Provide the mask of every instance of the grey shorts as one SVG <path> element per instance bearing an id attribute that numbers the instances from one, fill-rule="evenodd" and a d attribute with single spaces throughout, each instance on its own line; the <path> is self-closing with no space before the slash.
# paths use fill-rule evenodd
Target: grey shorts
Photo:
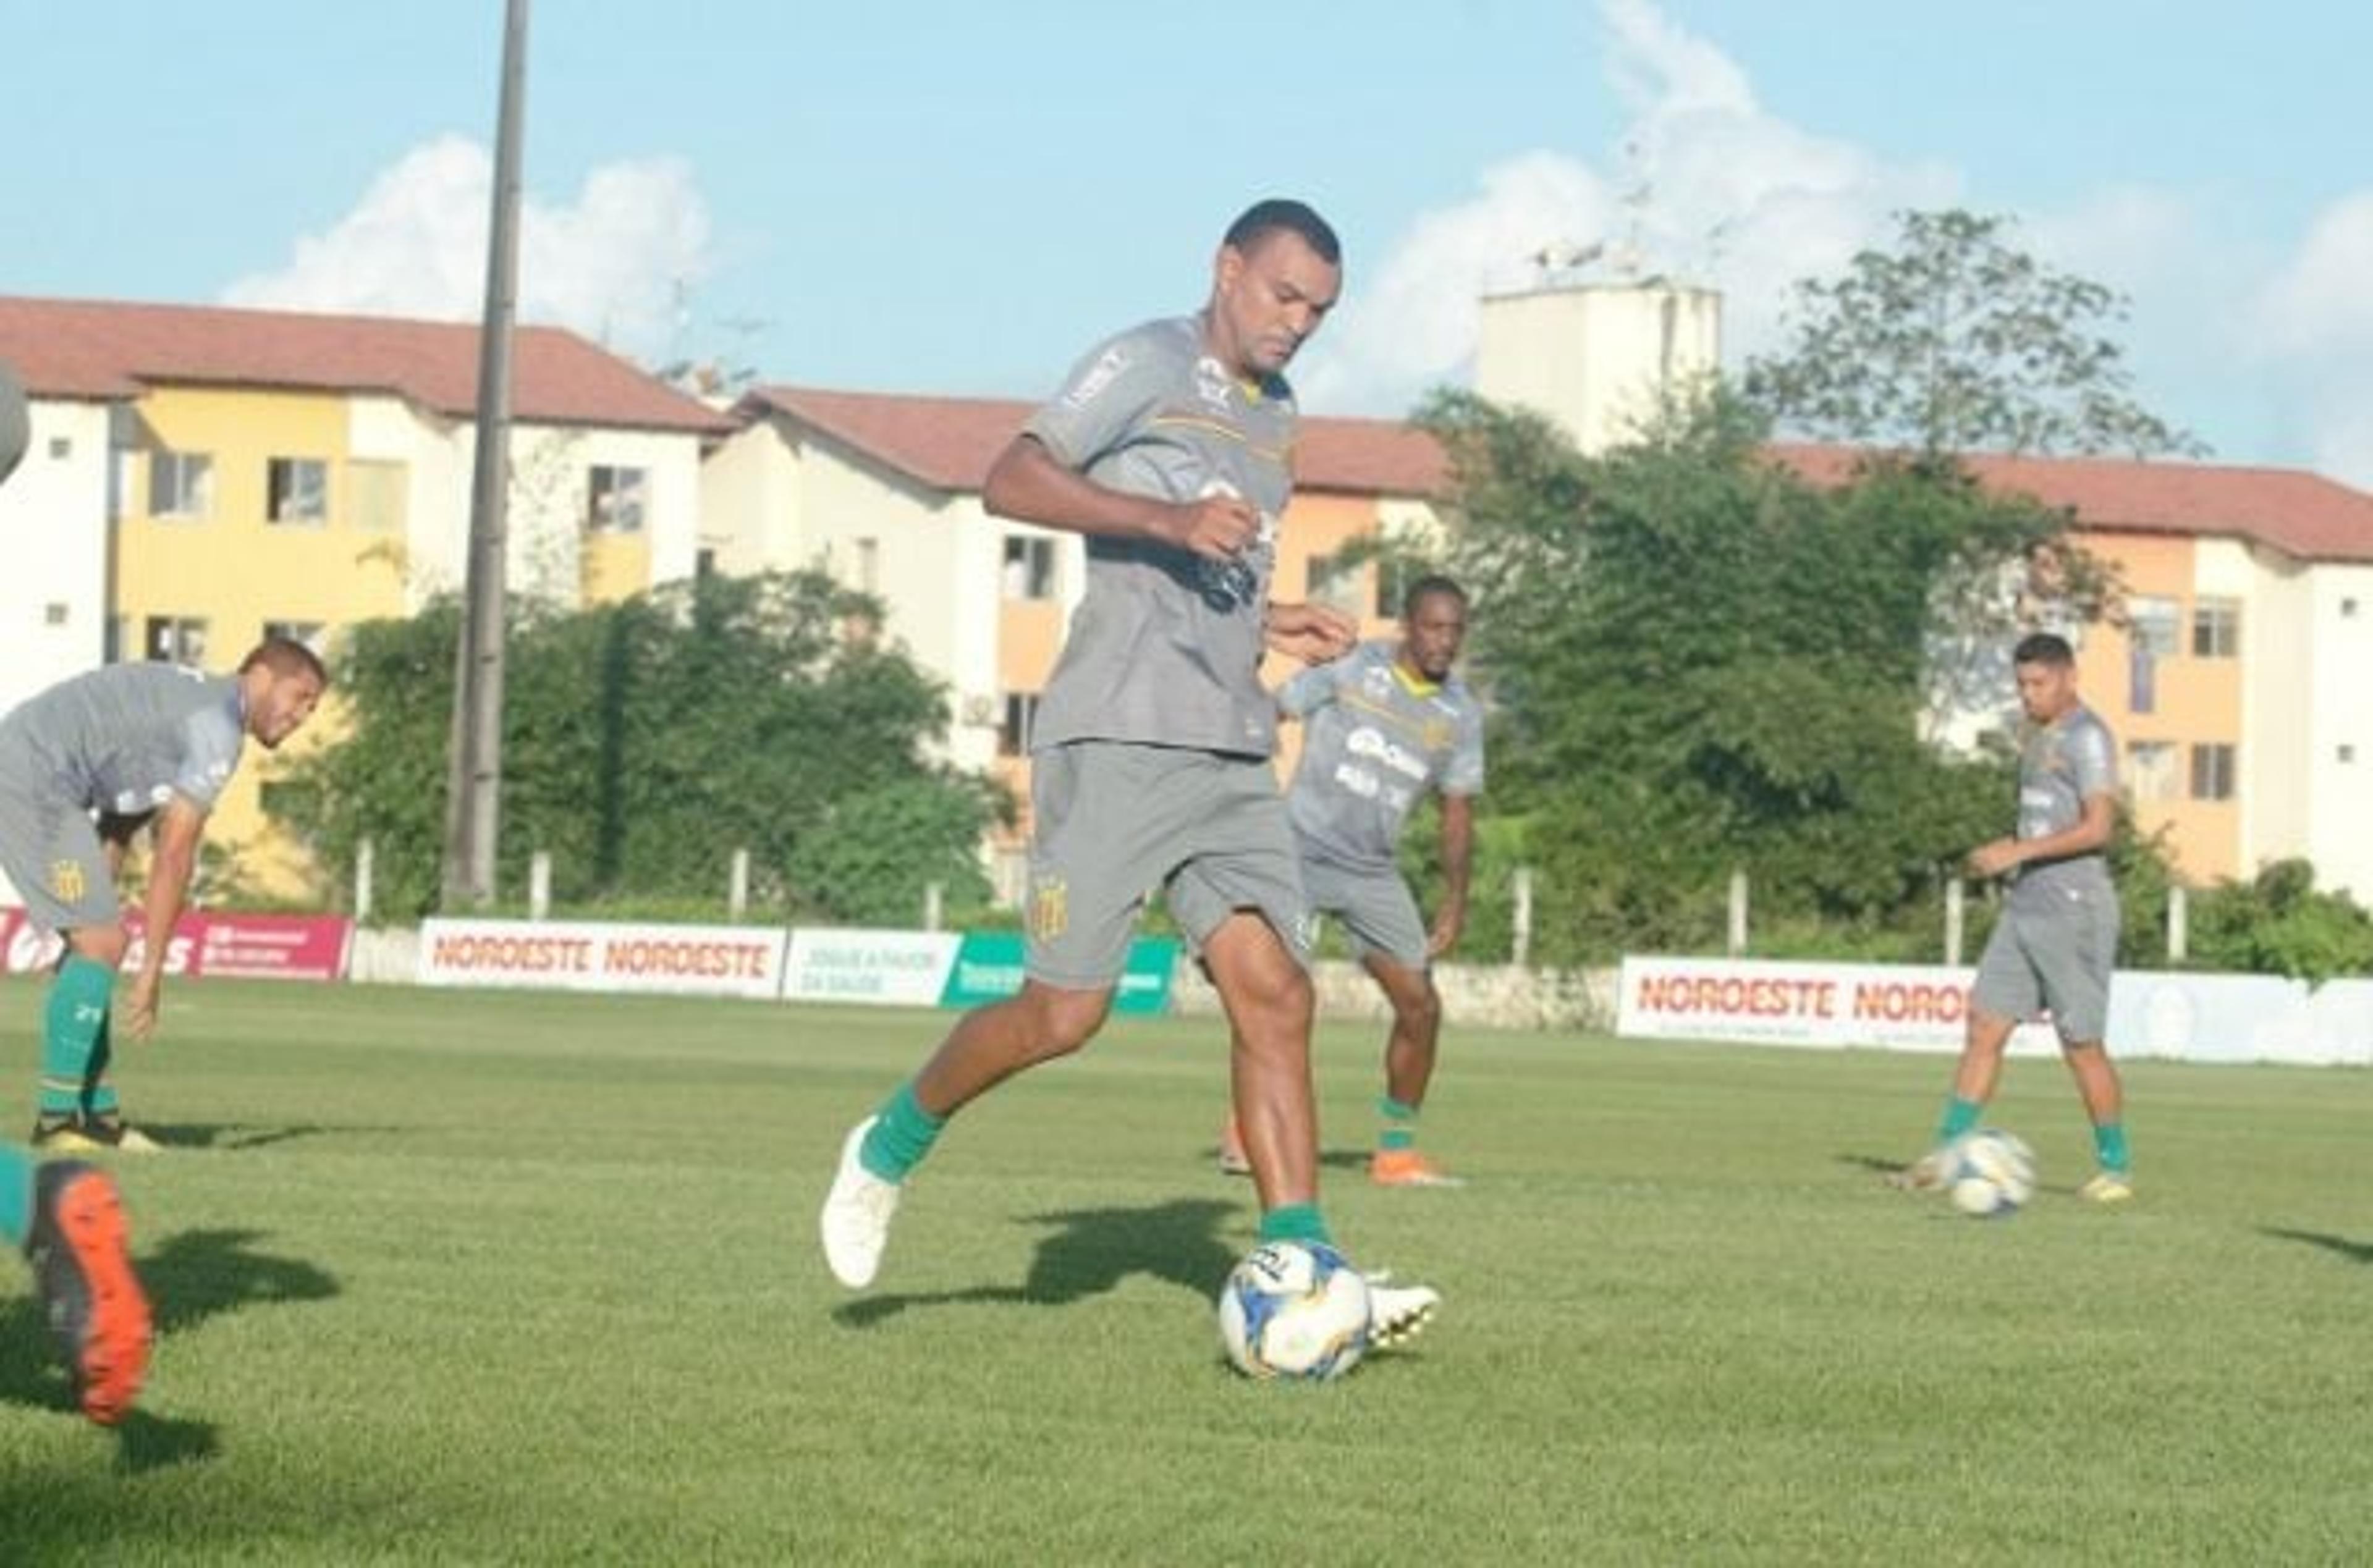
<path id="1" fill-rule="evenodd" d="M 121 905 L 95 824 L 86 810 L 26 785 L 0 769 L 0 866 L 22 900 L 33 923 L 50 932 L 107 926 L 119 921 Z"/>
<path id="2" fill-rule="evenodd" d="M 1356 958 L 1380 958 L 1420 973 L 1430 968 L 1430 933 L 1405 878 L 1396 869 L 1351 868 L 1305 854 L 1302 865 L 1305 892 L 1313 912 L 1336 917 L 1341 923 Z"/>
<path id="3" fill-rule="evenodd" d="M 1311 928 L 1292 834 L 1270 764 L 1266 760 L 1112 741 L 1078 741 L 1038 751 L 1033 761 L 1034 835 L 1026 910 L 1026 975 L 1045 984 L 1073 990 L 1098 990 L 1118 982 L 1143 900 L 1159 887 L 1182 931 L 1198 947 L 1233 912 L 1251 910 L 1267 920 L 1299 963 L 1308 965 Z"/>
<path id="4" fill-rule="evenodd" d="M 2098 1043 L 2105 1039 L 2110 986 L 2120 928 L 2119 906 L 2114 894 L 2066 890 L 2053 893 L 2049 908 L 2005 907 L 1981 956 L 1972 991 L 1973 1008 L 2014 1022 L 2032 1020 L 2047 1010 L 2063 1043 Z"/>

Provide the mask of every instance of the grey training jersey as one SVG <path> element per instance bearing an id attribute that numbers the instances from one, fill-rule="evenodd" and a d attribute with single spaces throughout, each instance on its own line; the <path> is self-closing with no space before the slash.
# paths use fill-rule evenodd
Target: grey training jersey
<path id="1" fill-rule="evenodd" d="M 1348 866 L 1390 866 L 1409 810 L 1429 789 L 1452 796 L 1479 794 L 1485 775 L 1480 705 L 1455 674 L 1437 686 L 1420 681 L 1397 668 L 1397 645 L 1372 640 L 1334 662 L 1308 668 L 1286 682 L 1276 694 L 1279 708 L 1304 720 L 1304 746 L 1289 793 L 1290 819 L 1307 847 L 1319 857 Z"/>
<path id="2" fill-rule="evenodd" d="M 2090 709 L 2079 704 L 2052 723 L 2032 727 L 2023 742 L 2019 763 L 2019 801 L 2016 837 L 2031 841 L 2063 831 L 2078 824 L 2086 796 L 2117 789 L 2115 742 L 2108 727 Z M 2013 908 L 2042 909 L 2064 900 L 2071 892 L 2112 891 L 2104 856 L 2098 851 L 2051 861 L 2030 863 L 2019 867 L 2007 899 Z"/>
<path id="3" fill-rule="evenodd" d="M 1291 389 L 1277 377 L 1256 388 L 1240 381 L 1204 350 L 1199 316 L 1151 322 L 1115 337 L 1087 354 L 1054 400 L 1037 411 L 1023 427 L 1060 462 L 1107 488 L 1181 505 L 1221 494 L 1247 499 L 1262 516 L 1260 536 L 1233 562 L 1211 562 L 1183 549 L 1130 540 L 1088 536 L 1086 589 L 1037 712 L 1031 744 L 1034 750 L 1083 739 L 1115 740 L 1265 757 L 1275 749 L 1275 708 L 1257 677 L 1279 523 L 1291 494 L 1291 454 L 1297 417 Z"/>
<path id="4" fill-rule="evenodd" d="M 124 663 L 102 668 L 70 679 L 29 700 L 0 719 L 0 784 L 81 808 L 126 815 L 150 812 L 177 794 L 211 811 L 239 761 L 245 730 L 238 679 L 157 663 Z"/>

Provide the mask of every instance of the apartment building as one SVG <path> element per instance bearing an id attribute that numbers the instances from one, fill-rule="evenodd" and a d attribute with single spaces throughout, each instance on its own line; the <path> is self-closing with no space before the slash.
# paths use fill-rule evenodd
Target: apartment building
<path id="1" fill-rule="evenodd" d="M 110 659 L 148 658 L 224 668 L 267 632 L 326 645 L 341 628 L 369 618 L 409 614 L 465 577 L 480 333 L 467 324 L 158 305 L 0 297 L 0 353 L 28 386 L 36 438 L 26 466 L 0 495 L 0 525 L 12 569 L 0 576 L 0 709 L 64 676 Z M 716 412 L 569 332 L 531 326 L 515 340 L 507 567 L 512 590 L 567 604 L 619 598 L 696 570 L 701 449 L 730 428 Z M 219 807 L 212 838 L 242 851 L 242 873 L 275 891 L 302 889 L 310 868 L 269 831 L 257 802 L 286 760 L 251 759 Z"/>

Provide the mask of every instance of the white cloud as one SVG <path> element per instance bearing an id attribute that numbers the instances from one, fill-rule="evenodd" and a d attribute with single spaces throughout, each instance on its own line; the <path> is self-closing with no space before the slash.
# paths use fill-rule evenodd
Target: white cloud
<path id="1" fill-rule="evenodd" d="M 2373 488 L 2373 380 L 2365 368 L 2373 363 L 2373 295 L 2365 283 L 2373 276 L 2373 188 L 2346 194 L 2324 206 L 2297 251 L 2266 280 L 2246 319 L 2257 335 L 2258 347 L 2279 378 L 2285 420 L 2305 442 L 2315 469 L 2361 487 Z"/>
<path id="2" fill-rule="evenodd" d="M 225 304 L 473 320 L 483 308 L 493 158 L 483 145 L 458 135 L 439 138 L 408 152 L 373 182 L 355 207 L 322 234 L 300 237 L 287 266 L 239 280 L 223 293 Z M 518 314 L 524 320 L 562 325 L 627 353 L 656 360 L 671 352 L 681 289 L 708 270 L 709 217 L 687 164 L 658 158 L 607 165 L 590 173 L 573 202 L 562 205 L 523 197 L 520 223 Z"/>
<path id="3" fill-rule="evenodd" d="M 1771 115 L 1759 105 L 1745 72 L 1713 45 L 1678 27 L 1647 0 L 1602 0 L 1607 81 L 1630 114 L 1618 152 L 1600 166 L 1559 152 L 1529 152 L 1483 171 L 1475 196 L 1423 215 L 1395 243 L 1371 282 L 1362 281 L 1354 257 L 1350 295 L 1338 319 L 1313 346 L 1302 379 L 1307 405 L 1318 411 L 1399 414 L 1428 387 L 1466 378 L 1478 334 L 1478 297 L 1522 285 L 1534 275 L 1526 259 L 1551 245 L 1605 243 L 1617 250 L 1635 238 L 1645 269 L 1711 285 L 1724 293 L 1725 356 L 1733 363 L 1775 343 L 1791 285 L 1804 277 L 1834 273 L 1859 248 L 1885 238 L 1892 211 L 1956 200 L 1958 178 L 1935 165 L 1892 164 L 1855 145 L 1813 134 Z"/>

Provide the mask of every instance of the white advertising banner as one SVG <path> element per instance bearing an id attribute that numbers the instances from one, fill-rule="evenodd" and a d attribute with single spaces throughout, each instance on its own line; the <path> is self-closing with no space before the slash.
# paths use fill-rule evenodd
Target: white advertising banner
<path id="1" fill-rule="evenodd" d="M 1958 1051 L 1963 1040 L 1972 970 L 1946 967 L 1626 957 L 1621 963 L 1618 1031 L 1624 1036 L 1817 1046 Z M 2306 982 L 2266 975 L 2119 970 L 2112 978 L 2106 1040 L 2113 1055 L 2205 1062 L 2373 1063 L 2373 982 L 2341 980 L 2312 990 Z M 2053 1054 L 2058 1043 L 2048 1021 L 2021 1025 L 2010 1042 L 2013 1054 Z"/>
<path id="2" fill-rule="evenodd" d="M 418 978 L 426 985 L 533 988 L 602 992 L 729 995 L 767 999 L 780 994 L 787 934 L 760 927 L 451 919 L 431 918 L 422 925 Z"/>
<path id="3" fill-rule="evenodd" d="M 1620 966 L 1618 1032 L 1625 1036 L 1828 1047 L 1852 1046 L 1957 1051 L 1963 1040 L 1973 970 L 1946 967 L 1626 956 Z M 2057 1049 L 2048 1028 L 2031 1026 L 2016 1030 L 2009 1048 L 2014 1054 L 2049 1053 Z"/>
<path id="4" fill-rule="evenodd" d="M 801 928 L 791 932 L 782 996 L 788 1000 L 937 1006 L 949 980 L 962 938 L 958 933 L 891 930 Z"/>

